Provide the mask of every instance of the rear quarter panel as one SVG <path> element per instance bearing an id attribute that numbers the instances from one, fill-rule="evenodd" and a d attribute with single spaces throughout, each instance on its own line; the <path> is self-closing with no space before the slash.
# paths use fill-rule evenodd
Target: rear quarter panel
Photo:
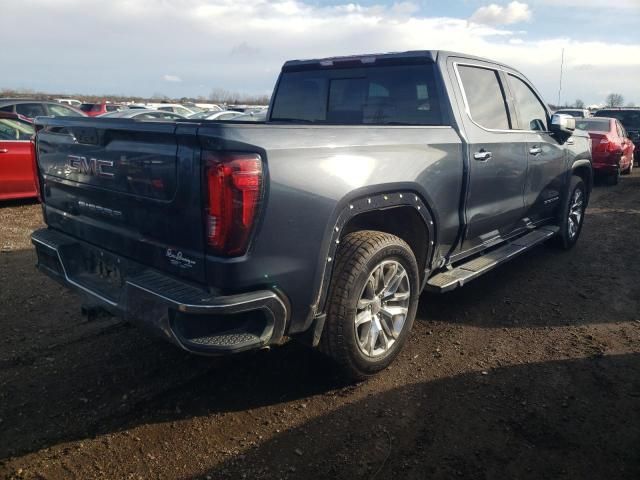
<path id="1" fill-rule="evenodd" d="M 257 284 L 283 290 L 291 302 L 292 318 L 290 334 L 308 328 L 318 300 L 323 273 L 327 267 L 331 239 L 339 214 L 355 199 L 376 193 L 408 191 L 415 192 L 431 210 L 436 226 L 436 245 L 443 251 L 448 251 L 457 236 L 459 224 L 459 207 L 463 175 L 462 144 L 458 135 L 452 127 L 341 126 L 227 125 L 214 123 L 201 126 L 198 132 L 202 148 L 260 152 L 265 160 L 268 179 L 260 223 L 246 258 L 232 260 L 208 256 L 207 277 L 212 285 L 240 290 L 253 287 Z"/>

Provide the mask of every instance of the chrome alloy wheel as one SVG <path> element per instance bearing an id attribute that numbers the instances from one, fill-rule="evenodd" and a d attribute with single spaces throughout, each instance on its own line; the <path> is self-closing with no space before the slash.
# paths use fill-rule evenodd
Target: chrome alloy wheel
<path id="1" fill-rule="evenodd" d="M 372 271 L 364 287 L 357 304 L 355 319 L 355 334 L 358 347 L 365 356 L 372 357 L 378 357 L 385 354 L 393 345 L 400 335 L 406 322 L 407 315 L 410 302 L 411 288 L 409 277 L 405 269 L 397 260 L 385 260 L 377 265 Z"/>
<path id="2" fill-rule="evenodd" d="M 567 225 L 569 238 L 572 239 L 577 235 L 581 224 L 584 212 L 584 196 L 582 190 L 576 187 L 570 205 Z"/>

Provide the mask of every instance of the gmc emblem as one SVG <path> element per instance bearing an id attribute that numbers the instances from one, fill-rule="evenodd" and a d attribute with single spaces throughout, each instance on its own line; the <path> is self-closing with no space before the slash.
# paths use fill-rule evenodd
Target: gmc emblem
<path id="1" fill-rule="evenodd" d="M 68 155 L 67 162 L 68 167 L 84 175 L 95 176 L 107 178 L 114 177 L 114 173 L 104 171 L 103 167 L 114 167 L 114 162 L 110 160 L 102 160 L 94 158 L 87 158 L 83 156 L 72 155 Z"/>

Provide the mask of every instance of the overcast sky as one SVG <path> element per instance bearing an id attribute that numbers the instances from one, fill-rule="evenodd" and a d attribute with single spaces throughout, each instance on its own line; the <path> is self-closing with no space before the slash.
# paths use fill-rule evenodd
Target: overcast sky
<path id="1" fill-rule="evenodd" d="M 532 0 L 523 2 L 467 0 L 389 2 L 384 0 L 363 0 L 352 3 L 341 0 L 0 0 L 0 45 L 0 88 L 23 88 L 64 93 L 119 94 L 149 96 L 158 92 L 172 97 L 208 95 L 214 87 L 254 94 L 270 93 L 283 60 L 339 55 L 422 49 L 447 49 L 497 59 L 518 68 L 536 84 L 549 103 L 557 102 L 561 49 L 566 49 L 562 101 L 572 103 L 577 97 L 590 104 L 603 102 L 609 92 L 621 93 L 626 101 L 640 105 L 640 0 Z"/>

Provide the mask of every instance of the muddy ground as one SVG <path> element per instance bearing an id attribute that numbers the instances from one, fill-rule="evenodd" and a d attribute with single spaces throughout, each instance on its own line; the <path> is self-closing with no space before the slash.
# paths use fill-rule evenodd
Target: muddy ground
<path id="1" fill-rule="evenodd" d="M 0 213 L 0 478 L 202 479 L 234 478 L 465 479 L 640 479 L 640 175 L 634 174 L 615 187 L 596 186 L 580 243 L 569 253 L 544 245 L 461 289 L 443 296 L 423 295 L 411 340 L 393 367 L 369 381 L 353 386 L 342 386 L 321 356 L 293 343 L 278 349 L 213 360 L 192 356 L 115 319 L 102 318 L 89 322 L 79 314 L 79 299 L 37 272 L 27 234 L 40 223 L 40 206 L 23 202 L 3 203 Z"/>

